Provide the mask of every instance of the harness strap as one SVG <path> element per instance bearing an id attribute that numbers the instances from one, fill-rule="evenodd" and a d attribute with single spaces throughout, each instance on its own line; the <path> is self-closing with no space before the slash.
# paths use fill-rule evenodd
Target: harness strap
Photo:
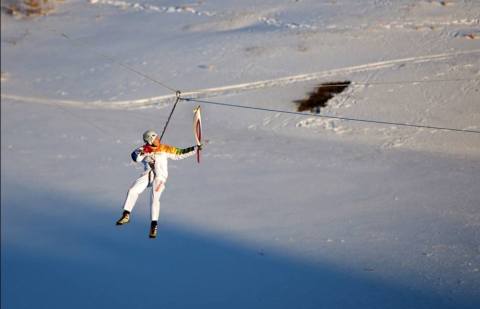
<path id="1" fill-rule="evenodd" d="M 155 166 L 154 162 L 149 162 L 151 163 L 148 163 L 151 169 L 148 174 L 148 184 L 149 186 L 153 185 L 153 182 L 156 176 L 155 170 Z M 152 177 L 153 175 L 153 179 Z"/>
<path id="2" fill-rule="evenodd" d="M 176 100 L 172 109 L 165 125 L 161 134 L 160 139 L 161 141 L 165 133 L 167 127 L 169 123 L 173 113 L 177 105 L 177 104 L 181 98 L 181 92 L 177 90 L 176 93 Z"/>

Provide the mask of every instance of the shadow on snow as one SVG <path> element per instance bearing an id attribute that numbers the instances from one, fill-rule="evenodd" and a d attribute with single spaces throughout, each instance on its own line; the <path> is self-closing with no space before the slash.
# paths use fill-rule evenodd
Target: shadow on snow
<path id="1" fill-rule="evenodd" d="M 161 223 L 158 240 L 147 239 L 148 222 L 133 222 L 120 229 L 113 224 L 120 212 L 113 212 L 101 202 L 89 201 L 79 197 L 68 197 L 56 192 L 35 192 L 9 184 L 4 186 L 2 196 L 2 308 L 367 308 L 448 308 L 475 307 L 479 300 L 451 299 L 372 278 L 362 273 L 347 273 L 327 264 L 311 264 L 275 253 L 260 253 L 256 249 L 237 244 L 170 224 Z"/>

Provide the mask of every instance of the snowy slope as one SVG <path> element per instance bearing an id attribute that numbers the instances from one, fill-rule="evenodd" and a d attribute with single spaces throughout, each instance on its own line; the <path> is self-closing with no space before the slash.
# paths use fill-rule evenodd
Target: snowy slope
<path id="1" fill-rule="evenodd" d="M 1 191 L 2 231 L 2 307 L 9 308 L 132 308 L 359 308 L 477 308 L 480 304 L 480 211 L 480 134 L 380 125 L 231 108 L 202 104 L 206 145 L 200 166 L 193 159 L 170 163 L 170 178 L 163 197 L 158 240 L 147 239 L 149 210 L 146 195 L 139 200 L 131 225 L 119 228 L 115 226 L 127 188 L 141 170 L 129 160 L 129 152 L 140 143 L 141 132 L 151 127 L 161 130 L 171 108 L 173 93 L 119 65 L 131 67 L 185 94 L 220 102 L 294 111 L 293 101 L 302 98 L 320 82 L 347 79 L 359 83 L 332 100 L 322 114 L 480 131 L 480 44 L 478 40 L 480 5 L 477 1 L 236 1 L 97 1 L 66 1 L 49 16 L 25 19 L 2 15 Z M 177 146 L 192 146 L 191 122 L 193 103 L 180 102 L 164 141 Z"/>

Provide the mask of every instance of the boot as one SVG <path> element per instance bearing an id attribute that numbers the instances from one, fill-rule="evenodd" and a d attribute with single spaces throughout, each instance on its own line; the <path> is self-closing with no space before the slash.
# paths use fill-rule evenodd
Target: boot
<path id="1" fill-rule="evenodd" d="M 122 215 L 122 216 L 116 223 L 116 225 L 123 225 L 129 223 L 130 219 L 130 212 L 126 210 L 125 210 Z"/>
<path id="2" fill-rule="evenodd" d="M 156 238 L 157 235 L 158 225 L 157 221 L 152 221 L 151 224 L 149 236 L 151 238 Z"/>

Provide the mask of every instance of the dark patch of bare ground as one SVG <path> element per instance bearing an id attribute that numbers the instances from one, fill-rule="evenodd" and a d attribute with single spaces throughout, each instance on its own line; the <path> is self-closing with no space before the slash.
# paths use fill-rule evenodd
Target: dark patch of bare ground
<path id="1" fill-rule="evenodd" d="M 351 81 L 336 81 L 332 82 L 322 83 L 316 87 L 314 91 L 309 93 L 307 98 L 299 100 L 294 101 L 298 106 L 297 110 L 300 112 L 306 111 L 310 111 L 316 113 L 320 113 L 320 109 L 327 106 L 328 101 L 336 95 L 343 92 L 351 83 Z"/>

